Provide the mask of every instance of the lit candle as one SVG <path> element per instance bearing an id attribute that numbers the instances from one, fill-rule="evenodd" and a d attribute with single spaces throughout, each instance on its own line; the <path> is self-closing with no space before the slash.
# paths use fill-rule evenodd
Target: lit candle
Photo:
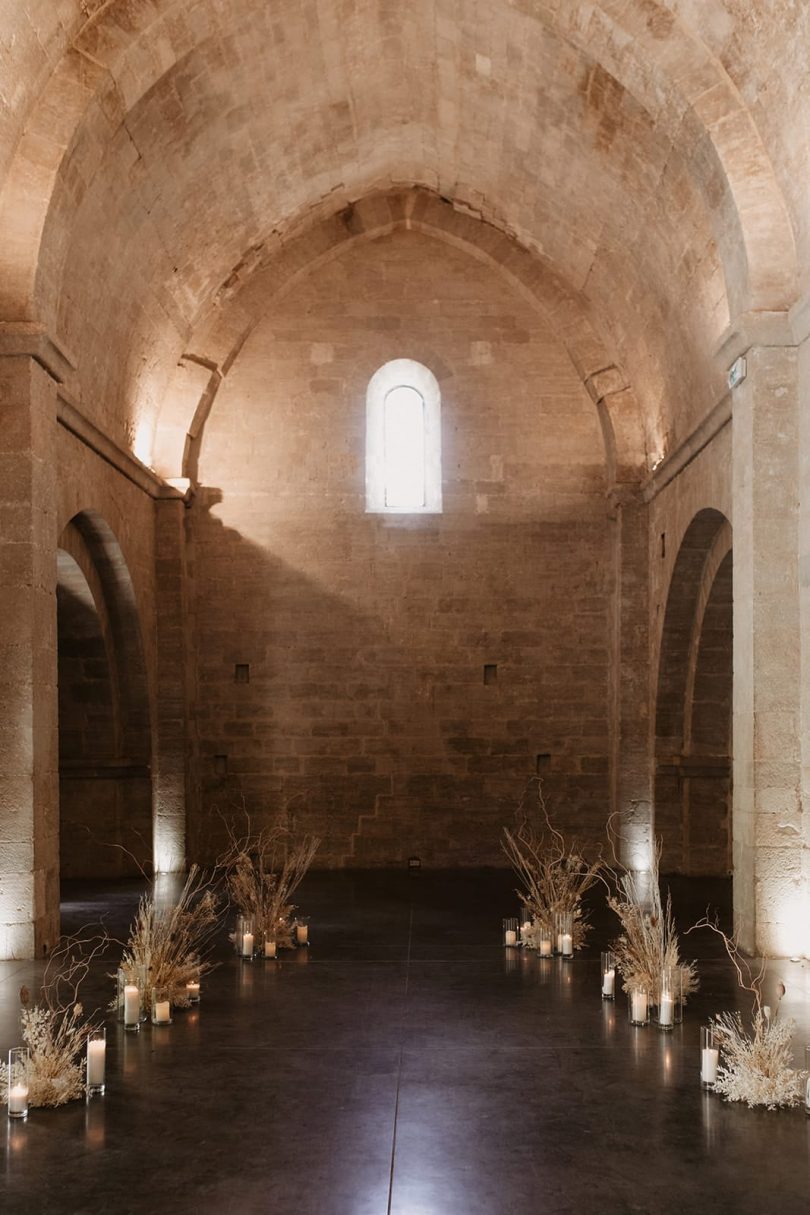
<path id="1" fill-rule="evenodd" d="M 307 944 L 308 940 L 308 925 L 304 924 L 296 924 L 296 939 L 298 944 L 301 945 Z M 513 938 L 515 935 L 513 932 Z"/>
<path id="2" fill-rule="evenodd" d="M 191 1003 L 198 1003 L 200 998 L 200 982 L 191 980 L 187 983 L 186 988 L 188 997 Z"/>
<path id="3" fill-rule="evenodd" d="M 140 991 L 136 985 L 126 985 L 124 989 L 124 1020 L 126 1025 L 133 1025 L 139 1023 L 140 1013 Z"/>
<path id="4" fill-rule="evenodd" d="M 647 1019 L 648 1004 L 646 992 L 642 991 L 634 991 L 631 998 L 632 1020 L 637 1023 L 644 1023 Z"/>
<path id="5" fill-rule="evenodd" d="M 573 944 L 572 935 L 568 933 L 564 933 L 561 937 L 561 945 L 560 952 L 565 956 L 570 956 L 573 952 Z"/>
<path id="6" fill-rule="evenodd" d="M 505 933 L 505 946 L 515 946 L 517 943 L 517 934 L 514 930 L 508 929 Z"/>
<path id="7" fill-rule="evenodd" d="M 22 1083 L 18 1083 L 9 1088 L 8 1099 L 8 1109 L 9 1115 L 20 1116 L 27 1113 L 29 1096 L 29 1090 L 28 1086 Z"/>
<path id="8" fill-rule="evenodd" d="M 673 1025 L 673 1001 L 669 992 L 662 992 L 659 1010 L 659 1024 L 666 1027 Z"/>
<path id="9" fill-rule="evenodd" d="M 275 940 L 265 940 L 264 949 L 264 954 L 265 958 L 275 958 L 277 955 L 277 946 Z"/>
<path id="10" fill-rule="evenodd" d="M 541 957 L 548 957 L 552 956 L 552 942 L 551 938 L 542 938 L 540 942 L 540 953 Z"/>
<path id="11" fill-rule="evenodd" d="M 106 1043 L 103 1038 L 89 1040 L 87 1046 L 87 1087 L 103 1087 L 105 1083 L 105 1071 Z"/>
<path id="12" fill-rule="evenodd" d="M 170 1023 L 170 1000 L 163 1000 L 161 1001 L 156 1001 L 154 1005 L 154 1022 L 157 1024 L 165 1024 Z"/>
<path id="13" fill-rule="evenodd" d="M 557 937 L 557 943 L 556 947 L 559 954 L 563 954 L 563 934 L 558 932 Z"/>
<path id="14" fill-rule="evenodd" d="M 703 1048 L 701 1054 L 701 1081 L 705 1084 L 714 1084 L 717 1079 L 719 1056 L 719 1048 Z"/>
<path id="15" fill-rule="evenodd" d="M 248 932 L 243 934 L 242 943 L 242 957 L 252 957 L 254 946 L 254 937 L 253 933 Z"/>
<path id="16" fill-rule="evenodd" d="M 611 969 L 606 971 L 603 975 L 602 990 L 602 994 L 607 997 L 613 997 L 615 994 L 615 969 Z"/>

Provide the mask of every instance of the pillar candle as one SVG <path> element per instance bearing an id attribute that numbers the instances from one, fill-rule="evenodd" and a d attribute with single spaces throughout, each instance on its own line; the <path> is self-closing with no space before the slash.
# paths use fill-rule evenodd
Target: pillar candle
<path id="1" fill-rule="evenodd" d="M 719 1048 L 704 1048 L 701 1053 L 701 1079 L 704 1084 L 713 1084 L 717 1081 L 717 1076 L 719 1057 Z"/>
<path id="2" fill-rule="evenodd" d="M 603 995 L 612 997 L 615 993 L 615 968 L 607 971 L 603 974 L 602 991 Z"/>
<path id="3" fill-rule="evenodd" d="M 189 998 L 192 1003 L 195 1003 L 199 1001 L 200 993 L 200 981 L 189 981 L 186 986 L 187 993 Z"/>
<path id="4" fill-rule="evenodd" d="M 18 1082 L 9 1089 L 8 1100 L 8 1112 L 12 1115 L 20 1115 L 25 1113 L 28 1107 L 29 1091 L 28 1086 Z"/>
<path id="5" fill-rule="evenodd" d="M 242 956 L 247 957 L 252 957 L 254 946 L 254 935 L 251 933 L 244 933 L 242 940 Z"/>
<path id="6" fill-rule="evenodd" d="M 93 1087 L 105 1085 L 105 1072 L 106 1044 L 103 1038 L 89 1040 L 87 1046 L 87 1085 Z"/>
<path id="7" fill-rule="evenodd" d="M 265 940 L 264 949 L 264 954 L 265 958 L 275 958 L 277 955 L 277 946 L 275 941 Z"/>
<path id="8" fill-rule="evenodd" d="M 634 991 L 631 998 L 632 1018 L 633 1022 L 646 1022 L 647 1018 L 648 1004 L 646 993 L 642 991 Z"/>
<path id="9" fill-rule="evenodd" d="M 308 926 L 304 924 L 298 924 L 296 927 L 296 939 L 298 944 L 307 944 L 308 940 Z"/>
<path id="10" fill-rule="evenodd" d="M 513 930 L 506 930 L 505 935 L 505 946 L 513 946 L 517 944 L 517 933 Z"/>
<path id="11" fill-rule="evenodd" d="M 552 954 L 552 940 L 549 938 L 542 938 L 540 944 L 540 955 L 543 957 L 550 957 Z"/>
<path id="12" fill-rule="evenodd" d="M 129 1025 L 138 1024 L 140 1016 L 140 991 L 136 985 L 126 985 L 124 989 L 124 1018 L 125 1024 Z"/>
<path id="13" fill-rule="evenodd" d="M 163 1001 L 156 1001 L 154 1007 L 154 1021 L 158 1024 L 170 1023 L 170 1001 L 165 1000 Z"/>
<path id="14" fill-rule="evenodd" d="M 573 954 L 572 934 L 564 933 L 561 938 L 561 947 L 560 952 L 566 956 Z"/>
<path id="15" fill-rule="evenodd" d="M 673 1001 L 669 992 L 662 992 L 659 1010 L 659 1024 L 663 1026 L 671 1026 L 673 1023 Z"/>

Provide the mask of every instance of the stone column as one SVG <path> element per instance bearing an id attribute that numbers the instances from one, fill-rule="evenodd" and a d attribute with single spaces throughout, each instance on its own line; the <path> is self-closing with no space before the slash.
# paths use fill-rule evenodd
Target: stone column
<path id="1" fill-rule="evenodd" d="M 156 745 L 154 783 L 154 859 L 156 873 L 183 871 L 186 861 L 187 719 L 188 712 L 186 640 L 188 625 L 186 582 L 185 504 L 181 498 L 156 500 L 156 628 L 157 644 Z"/>
<path id="2" fill-rule="evenodd" d="M 748 375 L 733 393 L 733 455 L 732 488 L 734 544 L 733 839 L 735 926 L 744 949 L 778 956 L 796 952 L 804 935 L 801 830 L 801 634 L 799 580 L 799 428 L 798 353 L 793 345 L 744 345 Z"/>
<path id="3" fill-rule="evenodd" d="M 47 953 L 59 935 L 59 842 L 56 596 L 56 383 L 41 364 L 27 354 L 5 356 L 0 353 L 0 758 L 0 958 L 34 957 Z"/>
<path id="4" fill-rule="evenodd" d="M 613 545 L 614 575 L 611 669 L 611 810 L 618 815 L 617 822 L 622 844 L 621 861 L 640 875 L 649 870 L 652 841 L 652 767 L 649 705 L 651 700 L 649 656 L 649 513 L 647 504 L 631 489 L 614 492 Z"/>

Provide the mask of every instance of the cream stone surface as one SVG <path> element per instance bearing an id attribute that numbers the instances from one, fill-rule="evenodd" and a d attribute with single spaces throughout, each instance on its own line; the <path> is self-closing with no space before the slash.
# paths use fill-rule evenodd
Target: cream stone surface
<path id="1" fill-rule="evenodd" d="M 623 815 L 625 855 L 642 870 L 659 836 L 666 866 L 695 874 L 733 871 L 737 923 L 747 948 L 810 955 L 809 567 L 810 7 L 801 0 L 423 0 L 383 6 L 368 0 L 0 0 L 0 758 L 0 955 L 23 956 L 51 947 L 57 931 L 59 874 L 178 869 L 214 850 L 213 807 L 288 805 L 325 835 L 324 864 L 398 865 L 417 848 L 429 864 L 497 862 L 497 834 L 529 774 L 540 773 L 560 818 L 595 848 L 611 809 Z M 437 518 L 375 520 L 363 511 L 363 398 L 368 377 L 388 358 L 420 359 L 442 386 L 445 512 Z M 728 367 L 743 355 L 747 374 L 729 390 Z"/>

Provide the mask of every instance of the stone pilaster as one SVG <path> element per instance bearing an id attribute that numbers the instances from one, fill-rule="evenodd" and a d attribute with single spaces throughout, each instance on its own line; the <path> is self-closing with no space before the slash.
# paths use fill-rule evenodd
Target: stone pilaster
<path id="1" fill-rule="evenodd" d="M 187 627 L 185 504 L 179 499 L 156 500 L 156 620 L 157 642 L 156 749 L 154 778 L 154 859 L 156 872 L 173 872 L 185 869 L 186 851 L 187 726 Z"/>
<path id="2" fill-rule="evenodd" d="M 751 345 L 747 350 L 747 377 L 733 392 L 734 652 L 733 741 L 734 804 L 733 831 L 735 926 L 745 949 L 779 956 L 796 952 L 804 931 L 801 830 L 801 764 L 802 752 L 801 671 L 802 657 L 799 582 L 799 425 L 798 354 L 794 346 Z"/>
<path id="3" fill-rule="evenodd" d="M 0 509 L 4 523 L 0 537 L 0 872 L 0 958 L 31 957 L 47 952 L 59 934 L 59 873 L 58 735 L 56 673 L 56 383 L 36 359 L 23 354 L 0 358 Z"/>

